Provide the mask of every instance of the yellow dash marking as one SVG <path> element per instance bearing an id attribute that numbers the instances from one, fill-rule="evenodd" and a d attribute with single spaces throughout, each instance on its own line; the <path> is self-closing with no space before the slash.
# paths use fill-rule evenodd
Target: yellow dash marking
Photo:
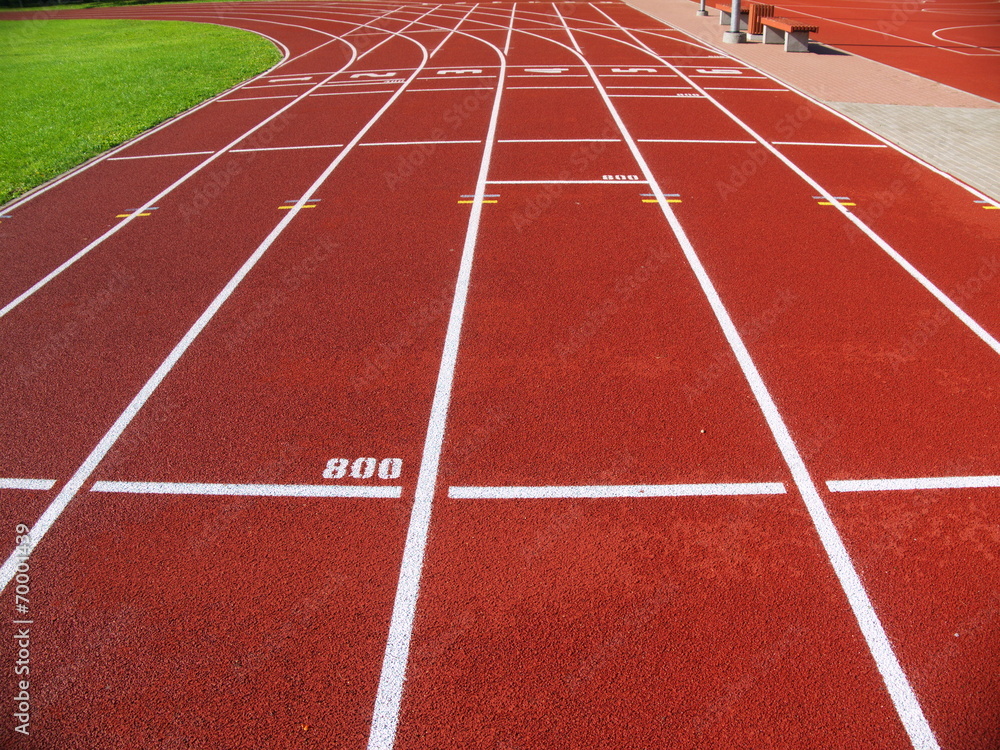
<path id="1" fill-rule="evenodd" d="M 477 201 L 471 200 L 460 200 L 456 202 L 459 204 L 472 204 Z M 495 200 L 483 200 L 479 203 L 488 204 L 495 204 L 499 201 Z"/>
<path id="2" fill-rule="evenodd" d="M 682 199 L 669 198 L 664 200 L 667 203 L 681 203 Z M 642 199 L 642 203 L 659 203 L 658 199 Z"/>
<path id="3" fill-rule="evenodd" d="M 294 206 L 281 206 L 278 210 L 290 210 L 296 207 Z M 301 207 L 304 208 L 315 208 L 317 204 L 306 204 Z"/>
<path id="4" fill-rule="evenodd" d="M 986 210 L 996 210 L 1000 209 L 1000 206 L 988 205 L 982 207 Z"/>

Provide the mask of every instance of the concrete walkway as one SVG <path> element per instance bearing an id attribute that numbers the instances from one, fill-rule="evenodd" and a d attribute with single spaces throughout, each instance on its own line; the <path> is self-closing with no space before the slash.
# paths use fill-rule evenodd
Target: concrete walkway
<path id="1" fill-rule="evenodd" d="M 1000 104 L 871 60 L 812 42 L 810 54 L 785 53 L 782 45 L 744 44 L 724 44 L 717 11 L 710 9 L 708 17 L 696 16 L 697 6 L 689 0 L 624 0 L 630 5 L 689 34 L 702 42 L 757 68 L 786 84 L 826 104 L 927 162 L 1000 201 Z"/>

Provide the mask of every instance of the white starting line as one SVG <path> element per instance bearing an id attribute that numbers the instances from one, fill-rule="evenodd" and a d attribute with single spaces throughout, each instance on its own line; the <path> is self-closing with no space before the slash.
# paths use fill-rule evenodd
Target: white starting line
<path id="1" fill-rule="evenodd" d="M 56 480 L 23 478 L 18 478 L 0 477 L 0 489 L 38 490 L 43 491 L 52 489 L 56 485 Z"/>
<path id="2" fill-rule="evenodd" d="M 454 499 L 553 499 L 600 498 L 686 497 L 744 495 L 774 495 L 787 493 L 784 483 L 773 483 L 674 484 L 662 485 L 607 485 L 585 486 L 453 486 L 449 488 L 448 497 Z"/>
<path id="3" fill-rule="evenodd" d="M 384 498 L 400 498 L 402 494 L 402 486 L 353 486 L 319 485 L 235 484 L 152 482 L 97 481 L 91 491 L 98 492 L 143 494 L 168 494 L 222 496 L 281 497 Z"/>
<path id="4" fill-rule="evenodd" d="M 888 479 L 854 480 L 833 480 L 826 483 L 831 492 L 861 492 L 915 490 L 948 489 L 981 488 L 991 488 L 1000 487 L 1000 475 L 996 476 L 954 476 Z"/>

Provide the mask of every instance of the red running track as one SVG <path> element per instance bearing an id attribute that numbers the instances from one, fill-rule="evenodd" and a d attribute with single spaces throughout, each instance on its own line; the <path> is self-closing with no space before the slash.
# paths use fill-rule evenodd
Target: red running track
<path id="1" fill-rule="evenodd" d="M 1000 101 L 1000 6 L 993 0 L 784 0 L 777 7 L 779 15 L 809 18 L 817 21 L 820 29 L 814 36 L 817 40 L 849 53 L 860 55 L 995 101 Z"/>
<path id="2" fill-rule="evenodd" d="M 280 66 L 4 209 L 0 230 L 2 260 L 0 516 L 8 533 L 3 617 L 15 637 L 2 688 L 28 718 L 4 720 L 4 748 L 534 748 L 555 747 L 994 748 L 1000 740 L 996 698 L 1000 471 L 999 206 L 760 73 L 618 3 L 417 5 L 261 3 L 80 11 L 72 17 L 170 18 L 237 25 L 280 40 L 288 52 Z"/>

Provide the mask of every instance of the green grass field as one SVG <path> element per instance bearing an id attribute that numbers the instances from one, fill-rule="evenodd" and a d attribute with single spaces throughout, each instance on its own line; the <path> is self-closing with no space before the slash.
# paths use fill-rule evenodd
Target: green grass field
<path id="1" fill-rule="evenodd" d="M 249 32 L 203 24 L 181 22 L 97 20 L 0 21 L 0 200 L 0 204 L 243 80 L 269 68 L 281 58 L 277 49 L 268 41 Z"/>

